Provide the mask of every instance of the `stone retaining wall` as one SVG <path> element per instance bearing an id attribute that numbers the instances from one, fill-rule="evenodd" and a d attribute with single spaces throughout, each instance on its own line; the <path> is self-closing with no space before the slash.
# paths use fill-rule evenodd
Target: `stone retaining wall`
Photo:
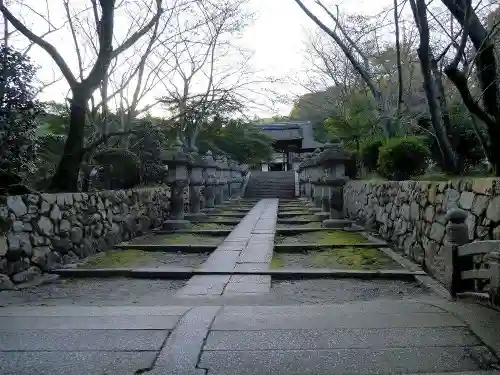
<path id="1" fill-rule="evenodd" d="M 500 179 L 476 179 L 445 182 L 426 182 L 412 181 L 390 182 L 349 181 L 344 190 L 344 209 L 347 217 L 361 221 L 374 227 L 384 239 L 391 241 L 417 262 L 422 264 L 430 273 L 440 280 L 444 281 L 444 266 L 448 248 L 445 237 L 445 212 L 451 208 L 459 207 L 469 213 L 467 221 L 470 240 L 500 239 Z"/>
<path id="2" fill-rule="evenodd" d="M 0 291 L 3 284 L 11 283 L 6 275 L 16 283 L 29 281 L 42 271 L 51 269 L 110 247 L 117 243 L 131 238 L 161 225 L 168 215 L 170 207 L 170 187 L 161 187 L 87 193 L 48 194 L 16 196 L 7 197 L 0 205 L 0 221 L 2 225 L 0 237 Z"/>

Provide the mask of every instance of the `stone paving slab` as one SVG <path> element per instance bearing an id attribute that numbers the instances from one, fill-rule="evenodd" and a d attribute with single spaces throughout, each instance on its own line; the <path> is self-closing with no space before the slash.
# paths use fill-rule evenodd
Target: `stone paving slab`
<path id="1" fill-rule="evenodd" d="M 29 317 L 43 317 L 48 316 L 53 317 L 57 316 L 64 317 L 109 316 L 114 316 L 118 315 L 122 316 L 131 315 L 140 316 L 161 315 L 159 316 L 168 315 L 180 316 L 187 312 L 192 307 L 186 306 L 157 306 L 153 309 L 149 306 L 62 306 L 52 307 L 48 306 L 40 307 L 23 306 L 21 307 L 6 307 L 0 308 L 0 316 Z"/>
<path id="2" fill-rule="evenodd" d="M 208 374 L 234 374 L 235 368 L 239 369 L 237 374 L 254 374 L 262 375 L 266 374 L 299 375 L 366 374 L 388 374 L 418 372 L 472 371 L 481 369 L 476 360 L 472 358 L 468 347 L 443 347 L 438 350 L 432 347 L 424 347 L 417 350 L 413 348 L 364 349 L 312 350 L 243 351 L 203 351 L 200 362 L 200 367 L 208 369 Z M 478 351 L 487 352 L 486 347 L 476 347 Z"/>
<path id="3" fill-rule="evenodd" d="M 230 315 L 220 314 L 214 323 L 213 329 L 220 330 L 255 330 L 278 329 L 316 329 L 339 328 L 358 328 L 362 329 L 381 328 L 426 327 L 457 327 L 464 326 L 463 323 L 450 314 L 442 313 L 408 313 L 399 315 L 393 314 L 383 314 L 379 313 L 375 316 L 372 314 L 342 314 L 335 312 L 328 314 L 313 314 L 305 316 L 301 314 L 287 315 L 280 316 L 276 315 L 247 314 L 243 315 Z"/>
<path id="4" fill-rule="evenodd" d="M 253 331 L 210 331 L 204 350 L 298 350 L 358 348 L 419 347 L 431 346 L 435 347 L 450 346 L 478 346 L 482 343 L 465 327 L 435 327 L 431 328 L 397 328 L 375 329 L 324 329 L 320 330 L 314 329 L 269 330 Z"/>
<path id="5" fill-rule="evenodd" d="M 2 375 L 21 375 L 44 374 L 73 375 L 104 374 L 110 375 L 127 374 L 133 374 L 137 371 L 152 366 L 157 354 L 153 351 L 132 352 L 134 351 L 123 352 L 113 351 L 114 352 L 96 351 L 77 352 L 73 351 L 68 352 L 54 351 L 35 351 L 33 352 L 0 352 L 0 369 Z"/>
<path id="6" fill-rule="evenodd" d="M 172 375 L 197 374 L 204 375 L 206 371 L 196 369 L 196 365 L 198 361 L 199 355 L 210 327 L 220 307 L 214 306 L 204 306 L 194 308 L 184 315 L 176 328 L 169 337 L 164 348 L 160 353 L 156 361 L 153 371 L 147 373 L 150 374 L 167 374 Z"/>
<path id="7" fill-rule="evenodd" d="M 199 272 L 242 272 L 242 270 L 267 270 L 272 257 L 278 200 L 274 199 L 263 199 L 256 204 L 223 242 L 197 270 Z M 214 283 L 194 283 L 188 282 L 185 287 L 178 291 L 176 296 L 214 296 L 226 293 L 233 295 L 237 293 L 247 294 L 264 293 L 268 292 L 270 288 L 270 277 L 268 277 L 269 282 L 263 283 L 245 282 L 245 285 L 233 285 L 231 280 L 219 279 Z M 259 228 L 263 233 L 254 233 L 254 228 Z M 251 263 L 256 263 L 256 266 L 247 266 Z"/>
<path id="8" fill-rule="evenodd" d="M 44 330 L 0 331 L 0 352 L 11 351 L 44 351 L 49 349 L 53 351 L 151 351 L 160 350 L 170 331 L 162 330 L 61 330 L 42 329 Z"/>
<path id="9" fill-rule="evenodd" d="M 269 279 L 269 283 L 255 283 L 249 282 L 245 283 L 239 282 L 231 282 L 227 284 L 224 290 L 224 294 L 229 293 L 240 293 L 244 294 L 249 293 L 267 293 L 270 288 L 270 277 Z"/>
<path id="10" fill-rule="evenodd" d="M 129 315 L 117 315 L 115 316 L 91 316 L 87 317 L 73 316 L 66 317 L 56 316 L 46 316 L 42 318 L 5 316 L 0 317 L 0 328 L 4 331 L 34 330 L 47 329 L 72 330 L 86 329 L 89 330 L 121 330 L 125 329 L 134 330 L 157 329 L 170 330 L 177 324 L 180 316 L 137 315 L 139 316 Z"/>

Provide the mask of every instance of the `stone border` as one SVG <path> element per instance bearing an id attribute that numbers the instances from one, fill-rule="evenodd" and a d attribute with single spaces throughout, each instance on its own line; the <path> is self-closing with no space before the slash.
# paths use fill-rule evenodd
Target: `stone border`
<path id="1" fill-rule="evenodd" d="M 191 278 L 193 276 L 213 275 L 224 276 L 245 275 L 249 276 L 252 275 L 269 276 L 276 280 L 289 280 L 323 278 L 338 279 L 342 278 L 395 280 L 414 281 L 418 277 L 428 275 L 423 271 L 397 270 L 349 270 L 339 269 L 285 268 L 273 270 L 251 270 L 245 271 L 236 269 L 231 271 L 217 271 L 208 269 L 175 267 L 170 268 L 166 267 L 158 268 L 142 268 L 122 268 L 90 269 L 78 268 L 53 270 L 53 273 L 67 278 L 119 277 L 124 277 L 150 279 L 183 280 Z"/>
<path id="2" fill-rule="evenodd" d="M 152 252 L 173 252 L 196 253 L 211 252 L 215 250 L 219 245 L 212 245 L 190 244 L 157 244 L 159 245 L 151 244 L 120 244 L 114 246 L 114 249 L 129 250 L 140 250 Z"/>
<path id="3" fill-rule="evenodd" d="M 181 229 L 179 230 L 172 231 L 166 230 L 159 230 L 154 232 L 154 234 L 162 235 L 167 234 L 203 234 L 216 236 L 219 235 L 223 235 L 227 236 L 234 229 L 198 229 L 200 230 L 192 229 Z"/>
<path id="4" fill-rule="evenodd" d="M 292 244 L 275 244 L 274 251 L 278 253 L 297 253 L 301 252 L 305 250 L 316 250 L 332 248 L 344 248 L 348 247 L 367 248 L 378 248 L 382 246 L 391 246 L 388 244 L 382 244 L 378 242 L 372 242 L 374 243 L 367 242 L 369 243 L 361 243 L 339 244 L 314 244 L 310 243 Z"/>

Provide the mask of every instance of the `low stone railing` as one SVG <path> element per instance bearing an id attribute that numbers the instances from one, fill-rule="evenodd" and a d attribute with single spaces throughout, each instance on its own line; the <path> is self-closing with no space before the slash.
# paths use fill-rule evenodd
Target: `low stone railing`
<path id="1" fill-rule="evenodd" d="M 163 158 L 168 170 L 165 184 L 156 187 L 86 193 L 36 194 L 6 197 L 0 208 L 0 289 L 10 289 L 16 284 L 31 281 L 42 273 L 111 247 L 120 242 L 125 241 L 160 227 L 171 229 L 189 226 L 190 221 L 204 221 L 206 212 L 231 199 L 239 199 L 242 188 L 244 170 L 236 163 L 226 159 L 215 160 L 210 152 L 203 156 L 194 151 L 186 154 L 179 145 Z"/>

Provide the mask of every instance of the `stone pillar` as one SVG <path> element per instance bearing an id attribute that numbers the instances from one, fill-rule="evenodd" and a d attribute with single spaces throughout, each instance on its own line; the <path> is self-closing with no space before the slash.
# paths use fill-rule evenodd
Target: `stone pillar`
<path id="1" fill-rule="evenodd" d="M 210 212 L 215 210 L 215 201 L 217 186 L 217 165 L 212 155 L 212 152 L 209 150 L 204 158 L 205 165 L 204 172 L 205 192 L 204 190 L 205 204 L 204 211 Z"/>
<path id="2" fill-rule="evenodd" d="M 231 196 L 231 180 L 229 164 L 228 158 L 225 156 L 222 157 L 223 165 L 223 170 L 222 168 L 224 184 L 223 187 L 223 202 L 227 204 L 230 200 Z"/>
<path id="3" fill-rule="evenodd" d="M 446 242 L 445 246 L 449 246 L 447 257 L 445 261 L 445 283 L 449 291 L 452 298 L 456 298 L 457 294 L 462 290 L 461 272 L 458 254 L 458 248 L 463 245 L 469 242 L 468 229 L 466 222 L 467 216 L 467 212 L 459 209 L 452 209 L 447 212 L 446 217 L 447 224 L 446 229 Z M 463 265 L 465 269 L 474 269 L 473 264 Z"/>
<path id="4" fill-rule="evenodd" d="M 190 222 L 184 218 L 184 198 L 183 194 L 184 188 L 189 184 L 188 173 L 188 168 L 189 158 L 187 154 L 182 151 L 182 144 L 178 138 L 173 150 L 167 154 L 164 160 L 168 167 L 167 178 L 167 185 L 171 186 L 171 210 L 169 219 L 165 221 L 163 225 L 164 229 L 172 230 L 179 229 L 184 229 L 190 227 Z"/>
<path id="5" fill-rule="evenodd" d="M 229 165 L 230 166 L 231 186 L 231 198 L 234 199 L 239 199 L 241 194 L 241 186 L 242 182 L 241 175 L 241 170 L 237 164 L 233 161 L 231 161 Z"/>
<path id="6" fill-rule="evenodd" d="M 215 192 L 215 204 L 216 206 L 220 205 L 224 203 L 224 187 L 225 183 L 224 179 L 223 162 L 220 158 L 216 158 L 216 174 L 217 182 Z"/>
<path id="7" fill-rule="evenodd" d="M 205 163 L 203 159 L 199 154 L 197 149 L 194 149 L 191 153 L 191 158 L 189 178 L 189 201 L 190 199 L 189 212 L 185 215 L 185 219 L 196 222 L 205 221 L 207 217 L 204 213 L 200 212 L 201 208 L 202 194 L 202 189 L 204 185 L 203 174 L 203 168 L 205 167 Z"/>

